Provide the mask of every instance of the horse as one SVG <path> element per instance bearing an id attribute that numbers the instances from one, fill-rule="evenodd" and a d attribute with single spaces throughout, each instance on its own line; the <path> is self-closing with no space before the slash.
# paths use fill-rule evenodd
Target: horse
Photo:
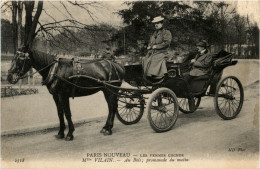
<path id="1" fill-rule="evenodd" d="M 58 134 L 54 136 L 58 139 L 62 139 L 65 137 L 64 132 L 65 128 L 64 113 L 67 120 L 69 129 L 65 140 L 69 141 L 74 139 L 73 133 L 75 129 L 72 120 L 69 99 L 71 97 L 78 97 L 91 95 L 99 91 L 103 91 L 105 99 L 108 105 L 109 113 L 105 124 L 100 132 L 106 135 L 112 135 L 112 130 L 115 116 L 118 106 L 118 99 L 117 95 L 118 89 L 121 85 L 124 77 L 125 71 L 124 67 L 119 64 L 107 60 L 85 61 L 81 68 L 87 77 L 91 77 L 103 81 L 111 82 L 110 84 L 117 86 L 116 88 L 109 88 L 90 78 L 67 78 L 73 75 L 73 59 L 61 59 L 58 61 L 56 56 L 33 50 L 23 48 L 18 50 L 12 61 L 10 69 L 8 71 L 7 79 L 9 83 L 14 84 L 18 82 L 18 80 L 26 76 L 26 72 L 33 68 L 41 75 L 50 94 L 52 94 L 56 105 L 60 124 Z M 56 64 L 57 68 L 55 72 L 51 71 Z M 50 73 L 53 78 L 50 81 Z"/>

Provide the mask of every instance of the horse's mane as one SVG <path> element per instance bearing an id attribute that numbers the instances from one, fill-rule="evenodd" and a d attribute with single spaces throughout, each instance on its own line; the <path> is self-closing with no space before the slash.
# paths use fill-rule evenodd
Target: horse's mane
<path id="1" fill-rule="evenodd" d="M 40 62 L 40 63 L 48 65 L 52 63 L 56 57 L 57 56 L 49 54 L 39 51 L 35 50 L 31 50 L 32 54 L 32 57 L 36 60 L 38 61 L 36 62 Z"/>

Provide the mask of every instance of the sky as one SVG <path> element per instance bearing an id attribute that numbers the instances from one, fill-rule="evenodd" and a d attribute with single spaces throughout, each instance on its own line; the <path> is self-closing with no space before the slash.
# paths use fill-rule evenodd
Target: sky
<path id="1" fill-rule="evenodd" d="M 97 8 L 93 7 L 89 7 L 89 9 L 92 13 L 93 20 L 87 12 L 83 9 L 74 6 L 65 1 L 47 1 L 45 0 L 43 6 L 44 12 L 43 10 L 39 20 L 41 24 L 47 23 L 49 22 L 53 22 L 53 18 L 58 21 L 63 20 L 70 17 L 66 10 L 63 6 L 62 3 L 66 6 L 68 11 L 71 13 L 74 18 L 83 23 L 88 24 L 93 24 L 106 23 L 110 25 L 117 26 L 122 26 L 122 21 L 121 17 L 114 13 L 118 11 L 118 10 L 126 8 L 126 6 L 122 3 L 124 2 L 116 1 L 107 1 L 97 2 L 101 4 Z M 1 13 L 1 18 L 11 20 L 12 16 L 11 12 L 4 12 L 6 13 Z M 24 11 L 22 15 L 25 15 Z M 24 19 L 23 22 L 24 24 Z"/>
<path id="2" fill-rule="evenodd" d="M 96 19 L 92 20 L 90 16 L 82 9 L 69 5 L 67 2 L 63 1 L 64 5 L 65 3 L 69 12 L 70 11 L 75 18 L 83 23 L 88 24 L 93 24 L 106 23 L 113 26 L 119 27 L 123 27 L 122 19 L 114 12 L 116 12 L 127 7 L 122 3 L 125 1 L 99 1 L 101 8 L 88 8 L 93 13 L 92 16 Z M 43 24 L 52 21 L 51 16 L 57 20 L 61 20 L 66 18 L 69 16 L 65 9 L 59 1 L 44 1 L 44 8 L 47 12 L 43 11 L 39 21 Z M 237 12 L 241 15 L 245 16 L 249 16 L 250 20 L 256 22 L 260 27 L 260 20 L 259 16 L 260 16 L 259 8 L 260 2 L 256 0 L 254 1 L 225 1 L 237 6 Z M 7 19 L 5 18 L 11 19 L 11 13 L 2 13 L 2 18 Z"/>
<path id="3" fill-rule="evenodd" d="M 260 2 L 258 1 L 240 1 L 238 2 L 237 3 L 237 12 L 241 15 L 246 16 L 248 15 L 250 19 L 250 20 L 255 21 L 258 25 L 260 28 Z"/>

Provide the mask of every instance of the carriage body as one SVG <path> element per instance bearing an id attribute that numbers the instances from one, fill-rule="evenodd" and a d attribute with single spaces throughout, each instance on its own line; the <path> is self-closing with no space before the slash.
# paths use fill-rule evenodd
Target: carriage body
<path id="1" fill-rule="evenodd" d="M 143 75 L 142 64 L 125 65 L 125 82 L 140 89 L 145 86 L 145 87 L 150 89 L 151 96 L 146 104 L 143 100 L 136 103 L 141 113 L 136 116 L 139 120 L 136 120 L 132 123 L 130 119 L 121 119 L 120 111 L 117 115 L 124 124 L 129 124 L 133 124 L 139 121 L 142 115 L 146 106 L 149 121 L 152 128 L 157 132 L 162 132 L 170 130 L 173 126 L 177 119 L 178 110 L 179 110 L 186 114 L 194 112 L 199 106 L 202 97 L 207 96 L 214 97 L 214 105 L 217 113 L 222 119 L 229 120 L 235 118 L 241 110 L 244 98 L 243 88 L 241 83 L 235 76 L 230 76 L 222 78 L 223 71 L 226 67 L 236 65 L 237 61 L 232 61 L 232 54 L 222 51 L 217 54 L 214 57 L 211 68 L 210 75 L 206 76 L 202 76 L 194 79 L 189 86 L 195 99 L 195 110 L 190 110 L 188 100 L 188 87 L 183 77 L 183 72 L 184 71 L 183 65 L 188 65 L 185 63 L 176 63 L 172 61 L 167 62 L 167 66 L 168 72 L 164 79 L 158 83 L 149 83 Z M 173 105 L 173 113 L 169 115 L 166 111 L 166 106 L 159 106 L 162 102 L 163 98 L 165 98 L 168 97 L 168 103 L 172 100 L 171 104 Z M 164 117 L 162 120 L 156 121 L 158 119 L 153 119 L 152 111 L 156 111 L 154 116 L 158 117 L 159 116 Z M 160 126 L 159 123 L 169 120 L 169 122 L 165 122 L 164 126 Z M 131 113 L 131 110 L 128 110 L 127 113 Z M 142 90 L 140 90 L 140 95 L 142 95 Z"/>
<path id="2" fill-rule="evenodd" d="M 216 87 L 218 83 L 221 79 L 224 69 L 229 66 L 233 66 L 237 64 L 237 61 L 233 61 L 231 57 L 229 62 L 219 64 L 218 66 L 213 60 L 210 75 L 200 77 L 196 78 L 189 84 L 192 91 L 193 95 L 199 97 L 211 95 L 215 94 Z M 187 98 L 187 86 L 185 82 L 183 77 L 183 73 L 187 71 L 183 66 L 188 64 L 184 63 L 176 63 L 173 61 L 168 61 L 166 62 L 168 72 L 164 79 L 159 85 L 157 82 L 155 86 L 166 87 L 175 92 L 176 96 L 182 98 Z M 142 63 L 134 64 L 130 64 L 124 65 L 125 71 L 125 76 L 124 81 L 131 85 L 136 87 L 141 88 L 141 86 L 152 86 L 153 84 L 147 82 L 144 77 L 143 72 Z M 209 87 L 209 93 L 206 92 Z M 229 56 L 229 53 L 225 54 Z"/>
<path id="3" fill-rule="evenodd" d="M 124 81 L 131 85 L 135 87 L 140 88 L 143 86 L 149 86 L 164 87 L 168 88 L 173 91 L 178 98 L 186 98 L 188 94 L 187 91 L 187 85 L 185 81 L 184 80 L 181 66 L 182 65 L 171 62 L 167 62 L 167 64 L 168 74 L 165 76 L 163 81 L 158 84 L 147 83 L 143 76 L 142 65 L 143 64 L 128 65 L 124 66 L 126 71 L 126 75 L 125 76 Z M 223 70 L 224 69 L 220 70 L 217 70 L 213 72 L 210 76 L 195 79 L 190 85 L 192 92 L 194 96 L 205 96 L 206 94 L 206 89 L 212 85 L 212 86 L 216 86 L 221 77 Z M 213 83 L 212 79 L 215 79 Z"/>

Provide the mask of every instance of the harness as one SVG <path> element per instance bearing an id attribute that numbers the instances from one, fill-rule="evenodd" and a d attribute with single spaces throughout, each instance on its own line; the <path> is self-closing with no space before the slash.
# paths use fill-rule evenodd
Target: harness
<path id="1" fill-rule="evenodd" d="M 81 60 L 78 58 L 74 58 L 73 61 L 73 76 L 68 78 L 70 78 L 70 79 L 74 77 L 89 77 L 91 76 L 86 76 L 84 73 L 84 68 L 83 64 L 86 63 L 98 62 L 102 60 L 97 60 L 91 61 Z M 112 61 L 105 59 L 103 60 L 106 61 L 108 63 L 110 68 L 109 69 L 108 82 L 111 82 L 112 76 L 112 71 L 114 70 L 116 72 L 117 78 L 118 80 L 116 81 L 121 81 L 121 79 L 119 75 L 118 70 L 116 68 L 115 63 L 112 62 Z"/>
<path id="2" fill-rule="evenodd" d="M 72 58 L 67 61 L 72 61 L 72 72 L 73 70 L 72 76 L 67 77 L 63 77 L 59 76 L 58 72 L 57 72 L 59 67 L 60 61 L 63 58 L 58 58 L 57 64 L 56 62 L 51 69 L 48 76 L 48 83 L 50 83 L 56 78 L 61 81 L 67 84 L 72 86 L 72 98 L 74 98 L 76 90 L 76 88 L 84 89 L 89 90 L 101 89 L 107 86 L 112 83 L 121 83 L 122 81 L 119 75 L 119 73 L 116 67 L 115 63 L 109 60 L 103 60 L 104 61 L 108 63 L 109 67 L 108 79 L 107 81 L 103 81 L 99 79 L 86 75 L 86 71 L 84 71 L 84 64 L 94 63 L 97 62 L 102 61 L 100 60 L 95 60 L 91 61 L 83 59 L 76 58 Z M 96 86 L 92 86 L 88 87 L 80 85 L 80 80 L 82 79 L 87 79 L 92 80 L 96 82 L 101 85 Z M 117 76 L 116 80 L 112 80 L 113 71 L 115 71 L 116 76 Z M 55 83 L 50 87 L 54 90 L 57 86 L 57 83 Z M 71 79 L 72 80 L 74 81 L 72 83 Z"/>
<path id="3" fill-rule="evenodd" d="M 40 72 L 48 68 L 49 67 L 51 67 L 48 74 L 46 79 L 42 82 L 42 85 L 48 85 L 52 83 L 55 79 L 56 78 L 74 87 L 72 91 L 72 96 L 74 96 L 75 90 L 77 88 L 85 89 L 89 90 L 94 89 L 100 89 L 105 87 L 103 86 L 109 86 L 109 84 L 114 83 L 122 82 L 122 80 L 119 75 L 119 73 L 114 62 L 113 64 L 113 62 L 109 60 L 103 60 L 108 63 L 109 67 L 108 79 L 107 81 L 103 81 L 99 79 L 89 76 L 87 76 L 84 72 L 84 68 L 83 64 L 95 62 L 98 62 L 104 59 L 91 60 L 88 60 L 76 58 L 72 58 L 62 57 L 58 57 L 54 59 L 54 61 L 41 69 L 33 73 L 32 75 Z M 59 77 L 61 76 L 57 75 L 61 59 L 68 59 L 68 61 L 72 61 L 73 68 L 73 75 L 67 78 Z M 77 82 L 81 79 L 79 78 L 84 78 L 88 79 L 93 80 L 101 84 L 101 86 L 91 87 L 80 86 Z M 27 56 L 23 53 L 25 57 L 19 57 L 20 60 L 24 60 L 23 67 L 21 71 L 19 72 L 20 74 L 24 71 L 25 61 L 31 57 Z M 116 79 L 118 80 L 112 80 L 112 75 L 113 75 L 112 71 L 115 71 L 117 77 Z M 30 75 L 26 75 L 19 77 L 19 79 L 22 79 L 27 77 Z M 69 80 L 76 78 L 76 80 L 74 83 Z M 55 85 L 51 87 L 56 87 Z M 18 52 L 21 53 L 23 52 Z"/>

